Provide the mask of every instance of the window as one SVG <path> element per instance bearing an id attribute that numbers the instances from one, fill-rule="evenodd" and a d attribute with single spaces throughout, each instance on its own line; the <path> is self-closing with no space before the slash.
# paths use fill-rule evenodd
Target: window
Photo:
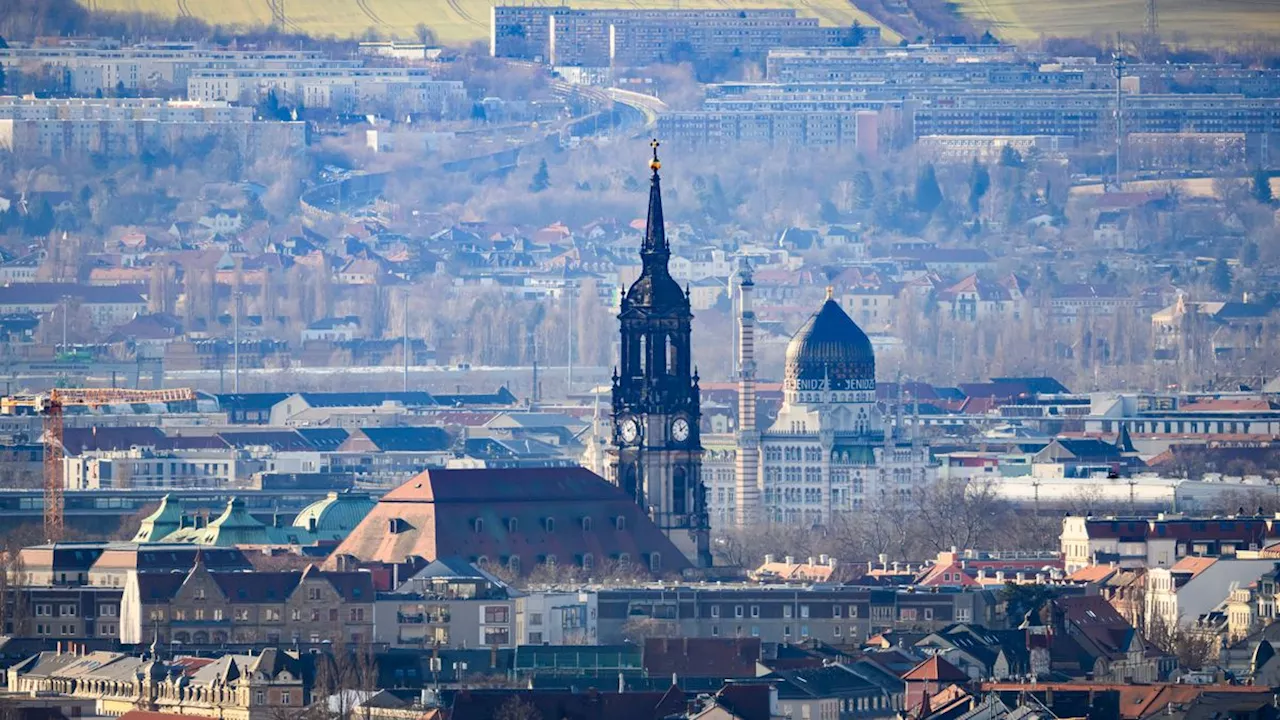
<path id="1" fill-rule="evenodd" d="M 280 699 L 281 705 L 287 706 L 291 704 L 291 691 L 285 690 L 280 692 Z"/>
<path id="2" fill-rule="evenodd" d="M 750 631 L 751 637 L 760 637 L 760 631 L 758 626 L 752 625 Z"/>
<path id="3" fill-rule="evenodd" d="M 334 623 L 338 622 L 338 610 L 335 608 L 331 608 L 329 611 L 329 622 Z"/>
<path id="4" fill-rule="evenodd" d="M 544 526 L 545 530 L 549 533 L 554 532 L 555 528 L 555 521 L 553 517 L 548 517 L 544 519 Z"/>
<path id="5" fill-rule="evenodd" d="M 77 614 L 77 607 L 73 604 L 62 604 L 59 609 L 59 613 L 60 617 L 75 617 Z"/>
<path id="6" fill-rule="evenodd" d="M 249 621 L 249 610 L 242 608 L 234 610 L 234 619 L 238 621 Z"/>
<path id="7" fill-rule="evenodd" d="M 852 619 L 858 617 L 858 611 L 857 606 L 853 605 L 848 605 L 848 617 Z"/>
<path id="8" fill-rule="evenodd" d="M 783 627 L 783 637 L 791 637 L 791 626 L 787 625 Z"/>
<path id="9" fill-rule="evenodd" d="M 222 621 L 224 618 L 224 610 L 220 609 L 214 609 L 213 614 L 213 619 L 216 621 Z"/>
<path id="10" fill-rule="evenodd" d="M 265 690 L 255 690 L 255 703 L 262 705 L 266 704 L 266 694 Z"/>
<path id="11" fill-rule="evenodd" d="M 760 609 L 758 605 L 752 605 L 750 608 L 750 616 L 753 618 L 760 618 Z"/>
<path id="12" fill-rule="evenodd" d="M 296 622 L 301 621 L 302 614 L 300 609 L 293 609 L 291 612 L 291 619 Z"/>
<path id="13" fill-rule="evenodd" d="M 617 516 L 615 522 L 615 526 L 618 531 L 626 531 L 626 518 L 623 516 Z"/>
<path id="14" fill-rule="evenodd" d="M 507 627 L 485 627 L 483 630 L 483 639 L 485 645 L 508 645 L 510 642 L 510 629 Z"/>
<path id="15" fill-rule="evenodd" d="M 484 606 L 484 622 L 489 624 L 498 623 L 509 623 L 509 607 L 501 605 L 491 605 L 489 606 Z"/>
<path id="16" fill-rule="evenodd" d="M 783 608 L 783 617 L 789 619 L 793 617 L 793 607 L 789 605 L 785 605 Z"/>
<path id="17" fill-rule="evenodd" d="M 809 605 L 800 605 L 800 618 L 809 618 L 810 616 Z"/>
<path id="18" fill-rule="evenodd" d="M 592 519 L 589 517 L 582 517 L 582 527 L 584 532 L 590 532 L 592 529 Z"/>
<path id="19" fill-rule="evenodd" d="M 206 598 L 205 589 L 203 588 L 196 588 L 194 591 L 194 598 L 198 600 L 203 600 Z"/>
<path id="20" fill-rule="evenodd" d="M 312 587 L 308 589 L 308 596 L 309 600 L 316 601 L 321 600 L 321 589 L 318 587 Z"/>
<path id="21" fill-rule="evenodd" d="M 528 644 L 541 644 L 543 641 L 543 632 L 530 632 L 528 635 Z"/>
<path id="22" fill-rule="evenodd" d="M 913 608 L 902 608 L 899 615 L 901 620 L 913 621 L 917 619 L 917 609 Z"/>
<path id="23" fill-rule="evenodd" d="M 100 617 L 117 617 L 118 607 L 113 604 L 99 606 L 98 613 Z"/>
<path id="24" fill-rule="evenodd" d="M 924 608 L 923 612 L 925 620 L 932 620 L 934 613 L 933 608 Z"/>
<path id="25" fill-rule="evenodd" d="M 712 605 L 710 608 L 710 618 L 720 618 L 720 609 L 718 605 Z"/>
<path id="26" fill-rule="evenodd" d="M 842 610 L 841 606 L 837 605 L 833 605 L 832 610 L 832 618 L 840 618 L 842 614 L 841 610 Z"/>
<path id="27" fill-rule="evenodd" d="M 969 608 L 956 608 L 956 622 L 968 622 L 972 620 L 971 609 Z"/>
<path id="28" fill-rule="evenodd" d="M 194 610 L 194 619 L 198 621 L 203 621 L 205 618 L 205 612 L 203 608 L 198 608 Z"/>
<path id="29" fill-rule="evenodd" d="M 842 627 L 836 624 L 833 629 L 833 633 L 834 637 L 839 638 L 842 636 Z"/>
<path id="30" fill-rule="evenodd" d="M 148 614 L 148 619 L 154 621 L 164 621 L 165 613 L 163 609 L 151 609 Z"/>
<path id="31" fill-rule="evenodd" d="M 172 619 L 175 621 L 186 621 L 186 611 L 181 609 L 176 609 L 172 611 Z"/>
<path id="32" fill-rule="evenodd" d="M 474 532 L 479 534 L 484 532 L 484 523 L 482 518 L 476 518 L 473 522 Z"/>
<path id="33" fill-rule="evenodd" d="M 719 637 L 719 625 L 713 625 L 711 629 L 711 633 L 712 637 Z"/>
<path id="34" fill-rule="evenodd" d="M 273 608 L 269 608 L 264 611 L 264 619 L 267 621 L 280 621 L 281 617 L 280 610 Z"/>
<path id="35" fill-rule="evenodd" d="M 349 620 L 352 622 L 363 622 L 365 618 L 364 608 L 351 608 L 349 614 Z"/>
<path id="36" fill-rule="evenodd" d="M 535 626 L 541 626 L 543 623 L 543 617 L 542 613 L 530 613 L 530 625 Z"/>
<path id="37" fill-rule="evenodd" d="M 744 617 L 744 609 L 742 605 L 735 606 L 734 615 L 735 618 L 740 618 Z"/>
<path id="38" fill-rule="evenodd" d="M 661 557 L 660 553 L 655 552 L 650 555 L 649 561 L 650 571 L 655 573 L 660 571 L 661 567 Z"/>
<path id="39" fill-rule="evenodd" d="M 518 531 L 518 518 L 512 517 L 507 519 L 508 533 L 514 533 Z"/>
<path id="40" fill-rule="evenodd" d="M 593 569 L 594 563 L 593 554 L 588 553 L 583 556 L 582 561 L 582 568 L 589 571 Z"/>
<path id="41" fill-rule="evenodd" d="M 36 604 L 36 616 L 44 617 L 52 615 L 52 604 Z"/>

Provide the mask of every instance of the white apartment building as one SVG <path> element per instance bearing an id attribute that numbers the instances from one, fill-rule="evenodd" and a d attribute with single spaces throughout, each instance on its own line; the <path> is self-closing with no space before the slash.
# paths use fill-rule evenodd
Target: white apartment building
<path id="1" fill-rule="evenodd" d="M 306 141 L 305 124 L 295 122 L 260 122 L 255 120 L 252 108 L 232 106 L 224 102 L 170 101 L 155 98 L 135 99 L 37 99 L 0 96 L 0 148 L 20 155 L 46 157 L 99 153 L 120 157 L 140 154 L 146 150 L 162 149 L 173 152 L 210 137 L 217 137 L 236 146 L 247 155 L 270 154 L 302 148 Z"/>
<path id="2" fill-rule="evenodd" d="M 191 43 L 141 44 L 125 48 L 60 46 L 54 47 L 0 48 L 0 65 L 6 72 L 44 66 L 64 69 L 69 91 L 81 95 L 108 94 L 122 87 L 129 91 L 167 86 L 183 87 L 192 72 L 199 69 L 253 68 L 272 69 L 332 67 L 359 67 L 359 62 L 347 60 L 328 60 L 321 51 L 293 51 L 287 50 L 243 51 L 203 48 Z"/>
<path id="3" fill-rule="evenodd" d="M 341 112 L 367 112 L 389 103 L 406 112 L 435 112 L 452 115 L 470 107 L 463 81 L 441 80 L 434 78 L 430 70 L 419 68 L 344 68 L 254 69 L 231 68 L 194 71 L 187 83 L 188 97 L 194 100 L 255 102 L 274 91 L 290 102 L 296 102 L 307 108 L 323 108 Z"/>
<path id="4" fill-rule="evenodd" d="M 516 599 L 516 643 L 530 645 L 595 645 L 598 641 L 598 595 L 594 592 L 565 592 L 545 591 L 521 596 Z"/>
<path id="5" fill-rule="evenodd" d="M 64 487 L 71 489 L 224 487 L 264 469 L 264 463 L 241 451 L 231 450 L 210 450 L 158 452 L 150 448 L 132 448 L 128 450 L 94 451 L 64 458 Z"/>

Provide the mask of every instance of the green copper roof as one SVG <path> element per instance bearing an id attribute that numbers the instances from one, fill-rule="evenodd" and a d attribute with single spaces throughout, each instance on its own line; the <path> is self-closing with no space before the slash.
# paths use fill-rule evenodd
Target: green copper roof
<path id="1" fill-rule="evenodd" d="M 293 521 L 292 526 L 299 531 L 310 535 L 316 540 L 342 540 L 366 517 L 376 504 L 368 495 L 330 492 L 325 499 L 312 503 L 301 511 Z"/>
<path id="2" fill-rule="evenodd" d="M 166 494 L 162 499 L 157 510 L 143 520 L 137 533 L 133 539 L 134 542 L 157 542 L 179 529 L 183 512 L 181 505 L 177 502 L 172 500 L 170 495 Z"/>
<path id="3" fill-rule="evenodd" d="M 253 544 L 274 544 L 278 541 L 275 529 L 269 527 L 251 516 L 245 509 L 244 501 L 238 498 L 232 498 L 221 515 L 202 528 L 185 527 L 165 538 L 165 542 L 188 542 L 203 545 L 226 547 Z"/>

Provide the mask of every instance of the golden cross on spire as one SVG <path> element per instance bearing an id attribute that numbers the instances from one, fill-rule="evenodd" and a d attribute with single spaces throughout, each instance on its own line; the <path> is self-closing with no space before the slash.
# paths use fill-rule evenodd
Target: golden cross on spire
<path id="1" fill-rule="evenodd" d="M 658 158 L 658 150 L 660 143 L 656 138 L 652 139 L 650 144 L 653 151 L 653 156 L 649 166 L 655 172 L 661 167 L 661 163 Z"/>

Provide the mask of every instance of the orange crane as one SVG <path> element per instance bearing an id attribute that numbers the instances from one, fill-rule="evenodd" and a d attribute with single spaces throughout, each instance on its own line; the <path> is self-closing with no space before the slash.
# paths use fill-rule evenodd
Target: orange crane
<path id="1" fill-rule="evenodd" d="M 121 402 L 129 403 L 134 402 L 145 403 L 191 401 L 196 399 L 196 392 L 189 388 L 146 390 L 107 388 L 59 388 L 42 395 L 6 397 L 0 400 L 0 414 L 40 414 L 43 419 L 44 469 L 44 525 L 46 542 L 58 542 L 64 535 L 64 486 L 63 473 L 64 437 L 63 408 L 67 406 L 85 406 L 94 407 Z"/>

